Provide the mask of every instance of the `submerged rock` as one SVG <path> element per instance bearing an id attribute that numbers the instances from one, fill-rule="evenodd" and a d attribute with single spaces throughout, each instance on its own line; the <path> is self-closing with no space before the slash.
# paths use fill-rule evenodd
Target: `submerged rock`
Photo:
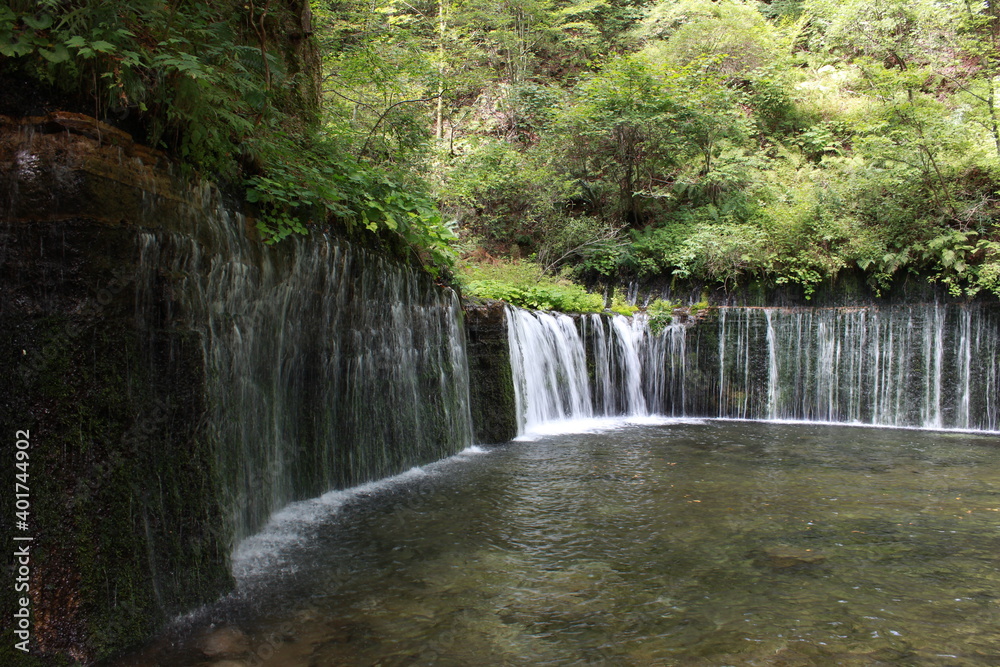
<path id="1" fill-rule="evenodd" d="M 250 642 L 246 634 L 237 628 L 230 626 L 225 626 L 210 633 L 199 641 L 197 647 L 203 654 L 211 658 L 218 658 L 238 656 L 245 654 L 250 650 Z"/>
<path id="2" fill-rule="evenodd" d="M 804 565 L 810 565 L 822 563 L 826 560 L 826 556 L 813 550 L 780 545 L 764 549 L 762 555 L 758 560 L 759 564 L 776 569 L 782 569 Z"/>

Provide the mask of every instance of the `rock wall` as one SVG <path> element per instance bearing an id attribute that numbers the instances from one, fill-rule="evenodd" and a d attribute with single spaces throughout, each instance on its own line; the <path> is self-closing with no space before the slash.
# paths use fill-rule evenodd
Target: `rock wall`
<path id="1" fill-rule="evenodd" d="M 518 429 L 513 381 L 511 371 L 507 324 L 504 303 L 497 301 L 489 301 L 484 303 L 467 303 L 465 307 L 467 346 L 470 380 L 470 399 L 475 442 L 483 444 L 495 444 L 509 441 L 515 437 Z"/>
<path id="2" fill-rule="evenodd" d="M 0 420 L 5 426 L 2 452 L 12 486 L 15 429 L 29 431 L 28 483 L 30 507 L 25 528 L 15 529 L 18 537 L 30 537 L 30 565 L 31 652 L 39 664 L 53 664 L 57 657 L 88 663 L 144 639 L 168 617 L 212 598 L 231 584 L 212 459 L 202 428 L 204 369 L 197 336 L 172 322 L 169 308 L 162 308 L 141 332 L 136 326 L 135 225 L 188 225 L 191 206 L 165 169 L 162 156 L 132 143 L 128 135 L 76 114 L 54 114 L 45 117 L 16 120 L 0 118 L 0 380 L 3 386 Z M 29 657 L 12 648 L 17 640 L 10 624 L 16 601 L 11 586 L 4 585 L 0 663 L 31 664 Z M 152 298 L 170 304 L 168 280 L 154 285 Z M 4 492 L 0 510 L 8 518 L 14 515 L 14 498 Z M 11 521 L 3 521 L 4 544 L 13 544 Z"/>
<path id="3" fill-rule="evenodd" d="M 57 113 L 23 120 L 0 117 L 0 420 L 7 428 L 1 452 L 13 485 L 17 430 L 29 432 L 26 486 L 31 490 L 24 528 L 0 521 L 0 535 L 9 546 L 17 536 L 30 547 L 29 563 L 20 563 L 9 548 L 3 561 L 10 573 L 26 567 L 31 656 L 18 652 L 14 612 L 22 606 L 11 584 L 0 587 L 0 664 L 93 663 L 149 638 L 167 619 L 215 599 L 233 585 L 228 561 L 235 541 L 261 528 L 272 512 L 292 501 L 401 472 L 455 453 L 472 443 L 466 358 L 458 298 L 406 263 L 320 233 L 272 248 L 253 241 L 249 225 L 220 206 L 218 191 L 175 179 L 164 156 L 133 143 L 129 135 L 80 115 Z M 8 519 L 18 510 L 12 493 L 0 494 L 0 509 Z M 505 338 L 486 345 L 503 355 Z M 479 365 L 503 365 L 501 355 Z"/>

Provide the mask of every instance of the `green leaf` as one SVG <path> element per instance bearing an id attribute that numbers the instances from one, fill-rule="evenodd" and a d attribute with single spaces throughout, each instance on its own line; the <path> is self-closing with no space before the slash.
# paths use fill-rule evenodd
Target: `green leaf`
<path id="1" fill-rule="evenodd" d="M 52 16 L 48 14 L 43 14 L 37 18 L 30 16 L 22 16 L 24 23 L 34 30 L 45 30 L 52 26 L 53 22 Z"/>
<path id="2" fill-rule="evenodd" d="M 87 42 L 82 36 L 76 35 L 65 41 L 65 46 L 73 48 L 81 48 L 86 46 Z"/>
<path id="3" fill-rule="evenodd" d="M 39 53 L 47 60 L 52 63 L 60 63 L 70 59 L 70 54 L 67 48 L 61 44 L 56 44 L 53 50 L 41 48 L 38 49 Z"/>
<path id="4" fill-rule="evenodd" d="M 108 42 L 101 40 L 91 42 L 90 46 L 96 51 L 105 53 L 109 53 L 117 51 L 117 46 Z"/>
<path id="5" fill-rule="evenodd" d="M 33 52 L 35 48 L 33 44 L 22 39 L 10 46 L 13 55 L 18 56 L 28 55 Z"/>

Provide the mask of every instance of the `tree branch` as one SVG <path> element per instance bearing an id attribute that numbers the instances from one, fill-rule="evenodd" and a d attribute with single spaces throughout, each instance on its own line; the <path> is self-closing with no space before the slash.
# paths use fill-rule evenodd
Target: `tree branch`
<path id="1" fill-rule="evenodd" d="M 423 98 L 399 101 L 389 106 L 378 118 L 366 137 L 358 154 L 359 157 L 366 151 L 369 141 L 383 120 L 392 109 L 398 106 L 405 104 L 425 102 L 440 98 L 442 94 L 439 93 L 432 96 Z"/>
<path id="2" fill-rule="evenodd" d="M 347 101 L 359 106 L 370 108 L 372 108 L 372 105 L 356 100 L 350 98 L 334 89 L 330 89 L 326 92 L 330 92 Z"/>

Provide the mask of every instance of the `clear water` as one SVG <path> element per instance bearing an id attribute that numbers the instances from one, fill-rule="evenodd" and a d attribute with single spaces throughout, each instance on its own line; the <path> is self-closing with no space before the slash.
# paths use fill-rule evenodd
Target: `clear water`
<path id="1" fill-rule="evenodd" d="M 836 426 L 720 421 L 680 421 L 628 426 L 596 433 L 544 436 L 478 453 L 474 451 L 379 484 L 293 506 L 239 552 L 237 594 L 184 620 L 147 651 L 121 664 L 214 665 L 194 648 L 211 623 L 237 626 L 251 638 L 243 664 L 304 665 L 1000 665 L 1000 438 L 994 435 Z"/>

